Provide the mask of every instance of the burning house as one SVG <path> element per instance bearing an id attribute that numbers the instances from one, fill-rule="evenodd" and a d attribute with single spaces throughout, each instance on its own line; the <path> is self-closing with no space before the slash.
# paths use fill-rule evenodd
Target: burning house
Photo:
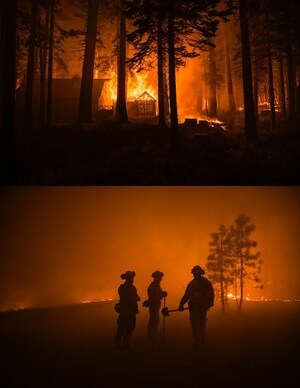
<path id="1" fill-rule="evenodd" d="M 144 92 L 134 99 L 130 99 L 127 103 L 128 114 L 131 116 L 134 116 L 142 118 L 143 117 L 154 117 L 156 114 L 156 102 L 155 98 L 150 95 L 147 91 L 144 91 Z"/>
<path id="2" fill-rule="evenodd" d="M 137 111 L 137 115 L 139 116 L 143 116 L 147 117 L 151 116 L 155 116 L 156 112 L 156 100 L 146 91 L 145 91 L 135 100 Z"/>

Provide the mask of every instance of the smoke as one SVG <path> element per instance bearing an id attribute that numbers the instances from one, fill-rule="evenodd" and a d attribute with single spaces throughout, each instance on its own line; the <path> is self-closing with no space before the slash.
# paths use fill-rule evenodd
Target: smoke
<path id="1" fill-rule="evenodd" d="M 265 288 L 258 292 L 267 297 L 300 297 L 297 275 L 299 268 L 297 241 L 299 226 L 299 188 L 275 187 L 14 187 L 1 189 L 0 288 L 0 309 L 31 306 L 46 306 L 117 297 L 117 288 L 121 281 L 120 274 L 129 269 L 137 271 L 136 284 L 141 298 L 146 297 L 146 289 L 151 279 L 151 273 L 158 268 L 165 273 L 162 285 L 169 293 L 171 300 L 177 302 L 191 276 L 190 269 L 195 264 L 205 265 L 208 252 L 210 233 L 215 232 L 221 223 L 231 225 L 238 213 L 247 213 L 257 228 L 253 236 L 257 241 L 264 261 L 262 277 Z M 250 295 L 258 291 L 247 289 Z"/>

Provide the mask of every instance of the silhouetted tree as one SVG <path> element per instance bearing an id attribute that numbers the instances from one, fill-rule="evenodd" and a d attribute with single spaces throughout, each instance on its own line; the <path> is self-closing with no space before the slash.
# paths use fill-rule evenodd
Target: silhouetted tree
<path id="1" fill-rule="evenodd" d="M 209 93 L 208 114 L 208 116 L 213 118 L 218 116 L 217 115 L 217 72 L 216 65 L 215 50 L 212 46 L 209 49 L 209 58 L 208 56 L 209 68 L 208 79 Z"/>
<path id="2" fill-rule="evenodd" d="M 239 0 L 239 16 L 240 20 L 241 40 L 242 56 L 243 82 L 244 104 L 244 123 L 246 140 L 251 142 L 255 140 L 257 136 L 257 127 L 253 94 L 252 80 L 251 57 L 249 36 L 248 13 L 248 0 Z"/>
<path id="3" fill-rule="evenodd" d="M 259 82 L 266 85 L 265 89 L 266 91 L 265 102 L 269 102 L 270 110 L 270 125 L 271 131 L 275 130 L 276 123 L 275 120 L 275 99 L 274 82 L 273 59 L 274 46 L 272 37 L 271 24 L 274 20 L 270 12 L 270 2 L 267 0 L 260 2 L 252 0 L 252 8 L 249 12 L 251 32 L 251 40 L 250 38 L 251 47 L 252 63 L 254 64 L 253 81 L 255 109 L 257 119 L 259 118 L 258 113 Z"/>
<path id="4" fill-rule="evenodd" d="M 16 79 L 16 41 L 17 19 L 17 0 L 5 0 L 1 5 L 1 29 L 0 52 L 1 56 L 0 69 L 0 144 L 1 163 L 0 170 L 2 184 L 13 184 L 15 177 L 15 155 L 14 151 L 15 129 L 15 101 Z"/>
<path id="5" fill-rule="evenodd" d="M 231 69 L 230 48 L 228 36 L 228 30 L 226 24 L 224 27 L 224 43 L 225 55 L 226 75 L 226 83 L 227 89 L 228 103 L 229 111 L 231 112 L 235 112 L 236 110 L 236 106 L 234 97 L 233 86 L 232 73 Z"/>
<path id="6" fill-rule="evenodd" d="M 287 74 L 287 85 L 288 107 L 288 118 L 291 129 L 295 125 L 296 117 L 296 82 L 294 62 L 293 53 L 293 39 L 292 34 L 293 36 L 292 25 L 292 15 L 293 1 L 288 1 L 286 8 L 286 29 L 285 33 L 286 43 L 286 52 Z"/>
<path id="7" fill-rule="evenodd" d="M 46 123 L 49 128 L 52 124 L 52 91 L 53 69 L 53 58 L 54 42 L 54 38 L 55 16 L 55 0 L 51 0 L 49 13 L 50 11 L 49 40 L 49 46 L 48 69 L 48 77 L 47 100 L 47 106 Z"/>
<path id="8" fill-rule="evenodd" d="M 33 123 L 33 97 L 34 89 L 35 67 L 35 52 L 37 36 L 38 15 L 39 9 L 39 0 L 32 0 L 31 23 L 29 42 L 28 56 L 26 78 L 25 104 L 24 117 L 24 132 L 31 132 Z"/>
<path id="9" fill-rule="evenodd" d="M 46 87 L 46 74 L 48 53 L 49 37 L 49 30 L 50 10 L 50 6 L 51 2 L 44 0 L 42 4 L 43 4 L 45 11 L 45 15 L 43 24 L 41 24 L 41 20 L 39 18 L 39 43 L 40 41 L 39 50 L 39 59 L 40 81 L 40 102 L 39 117 L 39 121 L 40 127 L 44 127 L 46 120 L 46 109 L 45 111 L 46 103 L 46 93 L 45 95 Z"/>
<path id="10" fill-rule="evenodd" d="M 269 2 L 270 1 L 265 0 L 264 14 L 265 22 L 266 44 L 267 51 L 268 67 L 268 73 L 269 95 L 270 104 L 271 122 L 271 131 L 274 131 L 276 126 L 275 113 L 275 102 L 273 74 L 272 55 L 271 48 L 270 35 L 269 14 L 268 10 Z"/>
<path id="11" fill-rule="evenodd" d="M 163 37 L 163 31 L 164 13 L 162 7 L 162 1 L 158 0 L 157 9 L 157 54 L 158 64 L 157 68 L 158 88 L 158 94 L 159 116 L 159 123 L 163 128 L 166 124 L 165 114 L 164 101 L 164 60 Z"/>
<path id="12" fill-rule="evenodd" d="M 209 243 L 209 253 L 206 266 L 208 273 L 208 277 L 214 285 L 216 285 L 219 289 L 221 300 L 222 310 L 224 313 L 227 300 L 227 292 L 228 288 L 233 282 L 232 268 L 233 266 L 233 260 L 231 256 L 231 248 L 229 235 L 228 230 L 224 225 L 220 225 L 217 233 L 211 233 L 211 240 Z"/>
<path id="13" fill-rule="evenodd" d="M 170 105 L 170 110 L 171 132 L 171 139 L 173 147 L 178 148 L 178 117 L 177 106 L 176 83 L 176 71 L 175 48 L 175 32 L 174 27 L 174 0 L 169 0 L 168 7 L 169 5 L 168 16 L 168 65 L 169 83 Z"/>
<path id="14" fill-rule="evenodd" d="M 299 23 L 299 8 L 294 0 L 287 0 L 285 3 L 280 0 L 266 0 L 262 1 L 254 0 L 249 0 L 250 7 L 248 13 L 251 17 L 250 19 L 252 64 L 254 64 L 254 99 L 257 100 L 256 96 L 264 94 L 265 101 L 270 103 L 270 110 L 271 128 L 275 128 L 275 105 L 279 102 L 282 117 L 286 117 L 286 95 L 287 101 L 289 121 L 292 127 L 295 127 L 296 111 L 296 78 L 295 74 L 297 59 L 297 47 L 299 47 L 297 36 L 300 34 Z M 276 72 L 276 63 L 277 61 L 278 72 Z"/>
<path id="15" fill-rule="evenodd" d="M 85 45 L 85 49 L 82 73 L 78 115 L 78 122 L 84 123 L 88 123 L 92 122 L 92 102 L 93 82 L 94 76 L 95 54 L 98 14 L 99 0 L 88 0 L 88 7 L 87 14 L 88 12 L 87 23 Z"/>
<path id="16" fill-rule="evenodd" d="M 117 84 L 117 95 L 116 108 L 115 119 L 121 123 L 124 124 L 128 123 L 128 119 L 126 103 L 126 21 L 125 14 L 126 0 L 120 0 L 120 10 L 118 45 L 118 61 Z"/>
<path id="17" fill-rule="evenodd" d="M 260 282 L 260 276 L 262 262 L 259 251 L 254 252 L 253 250 L 257 247 L 257 241 L 251 239 L 250 237 L 256 228 L 256 225 L 250 223 L 250 218 L 244 214 L 240 214 L 236 219 L 233 226 L 230 227 L 231 255 L 236 261 L 235 264 L 235 276 L 238 281 L 240 293 L 239 297 L 238 306 L 239 311 L 242 311 L 244 296 L 244 292 L 245 282 L 248 280 L 253 282 L 258 285 Z"/>
<path id="18" fill-rule="evenodd" d="M 166 73 L 165 58 L 167 53 L 166 40 L 166 20 L 167 10 L 166 3 L 161 0 L 145 0 L 141 1 L 127 1 L 126 16 L 134 21 L 134 30 L 128 34 L 128 41 L 134 45 L 135 49 L 135 53 L 128 61 L 130 68 L 137 69 L 138 71 L 143 70 L 153 66 L 153 60 L 150 62 L 149 58 L 157 60 L 158 101 L 159 111 L 159 123 L 163 128 L 166 124 L 166 114 L 165 93 L 165 83 Z"/>
<path id="19" fill-rule="evenodd" d="M 279 90 L 280 100 L 281 116 L 283 119 L 286 118 L 286 103 L 285 83 L 284 68 L 282 51 L 280 51 L 279 54 L 279 60 L 278 58 L 279 66 Z"/>
<path id="20" fill-rule="evenodd" d="M 227 9 L 220 11 L 216 9 L 220 1 L 218 0 L 213 0 L 201 2 L 189 0 L 184 1 L 174 0 L 168 0 L 164 5 L 162 14 L 167 21 L 165 33 L 167 38 L 166 48 L 168 57 L 168 82 L 170 109 L 171 135 L 173 145 L 178 144 L 178 120 L 176 86 L 176 69 L 185 63 L 183 58 L 192 58 L 196 56 L 208 46 L 212 45 L 210 41 L 215 35 L 218 25 L 220 19 L 225 19 L 231 12 Z M 152 36 L 158 33 L 157 22 L 157 12 L 153 12 L 153 9 L 157 9 L 157 4 L 162 5 L 156 0 L 141 0 L 128 2 L 130 7 L 127 13 L 128 17 L 132 18 L 135 29 L 129 36 L 130 41 L 134 43 L 137 52 L 132 61 L 141 61 L 148 57 L 154 52 L 153 45 L 160 41 Z M 161 51 L 156 50 L 157 54 Z M 146 14 L 143 10 L 147 10 Z"/>

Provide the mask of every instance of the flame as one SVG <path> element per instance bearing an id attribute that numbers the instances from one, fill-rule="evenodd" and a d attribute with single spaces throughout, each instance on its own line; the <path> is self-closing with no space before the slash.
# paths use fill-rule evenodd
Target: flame
<path id="1" fill-rule="evenodd" d="M 153 85 L 153 80 L 150 73 L 144 72 L 140 72 L 138 73 L 133 71 L 128 73 L 127 82 L 127 101 L 134 101 L 145 91 L 155 99 L 157 100 L 157 93 L 156 89 Z M 109 81 L 106 81 L 103 88 L 100 99 L 100 104 L 103 109 L 114 106 L 116 102 L 117 98 L 117 74 L 115 71 L 111 71 L 108 75 Z"/>
<path id="2" fill-rule="evenodd" d="M 258 99 L 258 110 L 260 111 L 265 110 L 269 110 L 271 109 L 271 105 L 269 100 L 267 100 L 263 97 L 259 96 Z M 279 105 L 278 99 L 277 101 L 275 98 L 275 112 L 280 112 Z"/>
<path id="3" fill-rule="evenodd" d="M 146 91 L 149 94 L 155 99 L 157 100 L 157 94 L 156 90 L 151 84 L 148 79 L 150 75 L 146 72 L 142 73 L 142 72 L 138 73 L 134 73 L 128 77 L 127 86 L 127 97 L 128 101 L 135 101 L 142 93 Z"/>
<path id="4" fill-rule="evenodd" d="M 111 298 L 103 298 L 99 299 L 95 298 L 97 299 L 92 299 L 84 300 L 79 303 L 84 304 L 86 304 L 100 302 L 104 302 L 113 301 L 113 299 Z"/>
<path id="5" fill-rule="evenodd" d="M 260 302 L 272 302 L 272 301 L 288 303 L 293 302 L 300 302 L 300 300 L 298 299 L 288 299 L 274 298 L 276 299 L 268 298 L 261 296 L 260 298 L 256 298 L 249 296 L 249 293 L 244 299 L 245 301 Z M 235 295 L 231 293 L 227 293 L 227 297 L 228 299 L 237 300 L 239 299 L 239 296 L 235 296 Z"/>

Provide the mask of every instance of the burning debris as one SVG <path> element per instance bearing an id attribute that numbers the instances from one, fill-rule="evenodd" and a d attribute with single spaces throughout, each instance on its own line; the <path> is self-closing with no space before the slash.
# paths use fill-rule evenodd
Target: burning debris
<path id="1" fill-rule="evenodd" d="M 183 128 L 191 133 L 193 137 L 205 136 L 209 135 L 213 133 L 218 133 L 223 134 L 228 131 L 228 129 L 226 123 L 216 120 L 218 119 L 200 118 L 201 119 L 193 118 L 186 118 L 183 124 L 182 125 Z"/>

